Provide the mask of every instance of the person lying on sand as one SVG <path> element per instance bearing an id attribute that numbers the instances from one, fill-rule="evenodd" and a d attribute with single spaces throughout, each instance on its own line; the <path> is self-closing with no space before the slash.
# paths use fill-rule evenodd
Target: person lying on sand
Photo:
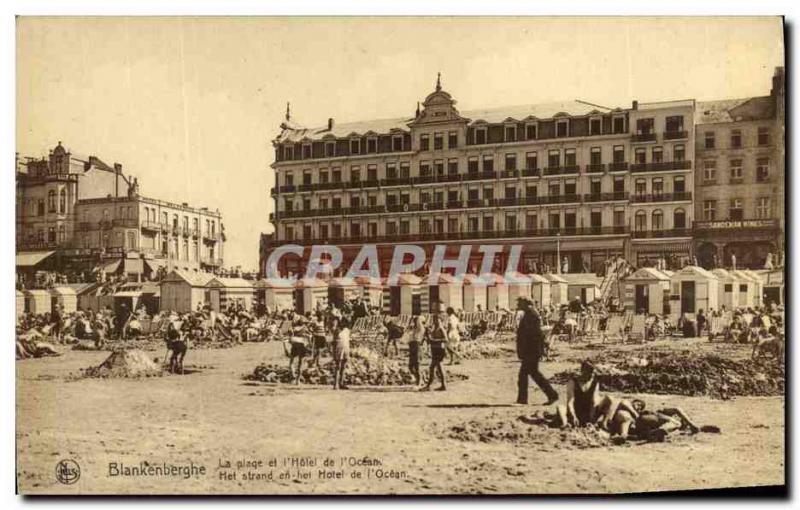
<path id="1" fill-rule="evenodd" d="M 681 408 L 663 408 L 656 411 L 645 410 L 646 405 L 643 401 L 636 399 L 632 401 L 633 409 L 621 408 L 617 410 L 610 425 L 609 431 L 612 435 L 612 441 L 616 444 L 622 444 L 630 437 L 653 442 L 663 442 L 669 433 L 678 430 L 689 430 L 693 435 L 699 431 L 714 432 L 719 432 L 719 428 L 714 426 L 705 426 L 701 428 L 696 425 Z"/>
<path id="2" fill-rule="evenodd" d="M 568 381 L 566 389 L 567 394 L 566 403 L 556 407 L 558 425 L 563 428 L 570 427 L 581 427 L 593 424 L 597 424 L 606 429 L 621 404 L 620 400 L 613 397 L 600 395 L 600 383 L 597 377 L 594 365 L 588 361 L 583 361 L 581 365 L 579 374 Z"/>

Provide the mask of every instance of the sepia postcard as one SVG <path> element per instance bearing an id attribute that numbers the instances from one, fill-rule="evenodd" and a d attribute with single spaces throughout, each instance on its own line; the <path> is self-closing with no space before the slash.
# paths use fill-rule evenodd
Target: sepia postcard
<path id="1" fill-rule="evenodd" d="M 20 495 L 548 495 L 699 494 L 786 496 L 785 361 L 785 136 L 786 72 L 783 17 L 66 17 L 19 16 L 16 23 L 15 292 L 16 488 Z"/>

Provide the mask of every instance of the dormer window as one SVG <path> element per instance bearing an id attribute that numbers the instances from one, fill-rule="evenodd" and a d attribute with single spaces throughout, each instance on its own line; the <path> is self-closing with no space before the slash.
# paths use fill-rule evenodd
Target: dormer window
<path id="1" fill-rule="evenodd" d="M 370 154 L 377 153 L 377 138 L 373 137 L 371 137 L 367 139 L 367 153 Z"/>
<path id="2" fill-rule="evenodd" d="M 403 151 L 403 136 L 401 135 L 397 135 L 393 136 L 392 141 L 393 151 Z"/>
<path id="3" fill-rule="evenodd" d="M 625 116 L 615 116 L 613 119 L 613 134 L 620 134 L 625 133 Z"/>
<path id="4" fill-rule="evenodd" d="M 312 155 L 312 149 L 311 144 L 307 143 L 304 143 L 302 147 L 302 159 L 311 159 Z"/>
<path id="5" fill-rule="evenodd" d="M 515 142 L 517 137 L 517 130 L 516 125 L 507 125 L 505 128 L 505 139 L 504 137 L 505 142 Z"/>
<path id="6" fill-rule="evenodd" d="M 325 156 L 328 157 L 335 157 L 335 146 L 336 146 L 335 142 L 331 141 L 329 142 L 325 142 Z"/>
<path id="7" fill-rule="evenodd" d="M 569 120 L 560 120 L 556 122 L 556 137 L 568 137 L 568 126 Z"/>
<path id="8" fill-rule="evenodd" d="M 475 133 L 475 144 L 478 145 L 487 144 L 487 127 L 479 127 L 481 128 L 476 128 Z"/>
<path id="9" fill-rule="evenodd" d="M 537 124 L 533 123 L 530 123 L 526 125 L 526 139 L 529 140 L 535 140 L 537 137 Z"/>
<path id="10" fill-rule="evenodd" d="M 293 160 L 294 151 L 294 147 L 292 146 L 285 146 L 284 149 L 284 160 L 289 161 Z"/>
<path id="11" fill-rule="evenodd" d="M 361 153 L 361 140 L 359 139 L 352 139 L 350 142 L 350 154 L 353 155 L 357 155 Z"/>
<path id="12" fill-rule="evenodd" d="M 590 119 L 590 135 L 602 135 L 602 119 L 598 117 L 599 118 L 594 118 Z"/>

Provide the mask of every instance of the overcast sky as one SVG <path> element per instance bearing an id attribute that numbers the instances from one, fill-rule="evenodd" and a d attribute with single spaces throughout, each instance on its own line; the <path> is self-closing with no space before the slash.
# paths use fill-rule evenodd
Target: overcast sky
<path id="1" fill-rule="evenodd" d="M 579 98 L 608 107 L 629 106 L 632 99 L 644 101 L 691 98 L 701 100 L 767 95 L 774 66 L 783 65 L 782 27 L 780 18 L 583 18 L 359 18 L 19 18 L 17 34 L 17 150 L 21 156 L 42 156 L 60 140 L 72 151 L 123 164 L 125 171 L 139 178 L 142 193 L 156 198 L 221 209 L 227 233 L 226 264 L 257 269 L 259 233 L 272 231 L 267 214 L 274 207 L 268 191 L 273 184 L 271 139 L 278 134 L 287 101 L 291 101 L 294 120 L 309 126 L 323 125 L 330 116 L 340 122 L 413 115 L 416 103 L 433 90 L 437 71 L 442 71 L 443 88 L 452 94 L 462 110 Z"/>

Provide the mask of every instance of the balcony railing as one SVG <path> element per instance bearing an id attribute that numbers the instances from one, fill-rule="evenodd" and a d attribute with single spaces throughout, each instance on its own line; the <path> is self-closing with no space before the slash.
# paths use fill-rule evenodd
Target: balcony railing
<path id="1" fill-rule="evenodd" d="M 633 231 L 631 236 L 636 239 L 651 238 L 665 238 L 684 237 L 688 237 L 692 235 L 692 229 L 686 228 L 681 229 L 655 230 Z"/>
<path id="2" fill-rule="evenodd" d="M 603 173 L 605 170 L 605 164 L 588 164 L 585 168 L 587 173 Z"/>
<path id="3" fill-rule="evenodd" d="M 583 195 L 584 202 L 594 202 L 613 201 L 628 200 L 629 196 L 628 192 L 606 192 L 604 193 L 591 193 Z"/>
<path id="4" fill-rule="evenodd" d="M 655 203 L 660 202 L 683 201 L 692 201 L 692 192 L 674 192 L 672 193 L 639 194 L 635 194 L 631 196 L 631 203 Z"/>
<path id="5" fill-rule="evenodd" d="M 671 140 L 684 139 L 688 138 L 688 131 L 684 130 L 680 131 L 666 131 L 662 134 L 665 140 Z"/>
<path id="6" fill-rule="evenodd" d="M 149 221 L 146 221 L 142 222 L 141 227 L 143 230 L 160 231 L 162 228 L 162 224 L 158 222 Z"/>
<path id="7" fill-rule="evenodd" d="M 134 228 L 139 226 L 137 218 L 121 218 L 117 219 L 113 219 L 111 224 L 115 227 L 125 227 Z"/>
<path id="8" fill-rule="evenodd" d="M 520 171 L 515 169 L 508 169 L 510 170 L 506 170 L 502 171 L 500 177 L 503 178 L 518 178 L 520 175 Z"/>
<path id="9" fill-rule="evenodd" d="M 630 170 L 635 173 L 642 172 L 673 171 L 671 170 L 687 170 L 691 169 L 691 161 L 687 160 L 682 160 L 678 161 L 661 162 L 651 163 L 635 163 L 630 166 Z"/>
<path id="10" fill-rule="evenodd" d="M 575 165 L 568 165 L 570 166 L 547 167 L 544 170 L 544 175 L 547 176 L 556 175 L 575 174 L 579 173 L 579 167 Z"/>
<path id="11" fill-rule="evenodd" d="M 279 187 L 279 192 L 282 193 L 290 193 L 295 191 L 296 190 L 296 186 L 292 185 L 285 185 Z"/>
<path id="12" fill-rule="evenodd" d="M 381 180 L 381 186 L 398 186 L 411 185 L 413 180 L 409 177 L 404 178 L 389 178 Z"/>
<path id="13" fill-rule="evenodd" d="M 628 171 L 629 166 L 628 162 L 614 162 L 609 164 L 609 171 L 612 172 L 617 172 Z"/>
<path id="14" fill-rule="evenodd" d="M 541 175 L 541 170 L 537 168 L 527 168 L 523 170 L 522 171 L 522 176 L 525 177 L 540 177 Z"/>
<path id="15" fill-rule="evenodd" d="M 463 175 L 462 180 L 465 181 L 483 180 L 492 179 L 497 179 L 497 173 L 493 171 L 490 172 L 469 172 Z"/>
<path id="16" fill-rule="evenodd" d="M 565 194 L 563 195 L 556 195 L 542 196 L 538 197 L 539 203 L 542 204 L 556 204 L 575 203 L 580 202 L 580 196 L 576 194 Z"/>
<path id="17" fill-rule="evenodd" d="M 644 142 L 652 142 L 656 141 L 657 137 L 655 131 L 650 133 L 645 133 L 633 134 L 631 137 L 631 141 L 635 143 Z"/>

